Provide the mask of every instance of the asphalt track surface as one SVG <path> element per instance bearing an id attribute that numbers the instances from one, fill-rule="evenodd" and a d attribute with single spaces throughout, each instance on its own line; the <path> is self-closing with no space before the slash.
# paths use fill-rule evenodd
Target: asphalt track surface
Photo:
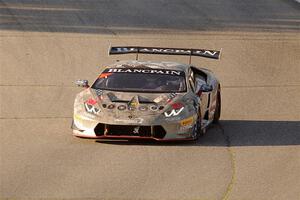
<path id="1" fill-rule="evenodd" d="M 0 122 L 0 162 L 0 199 L 147 199 L 237 199 L 278 199 L 297 200 L 300 195 L 300 60 L 300 5 L 293 0 L 277 0 L 171 1 L 102 1 L 88 0 L 82 1 L 62 0 L 26 1 L 0 1 L 0 57 L 1 63 L 0 86 L 1 103 Z M 99 72 L 99 67 L 113 62 L 117 59 L 134 59 L 134 55 L 107 57 L 107 50 L 110 45 L 142 45 L 196 48 L 222 49 L 222 59 L 218 61 L 199 58 L 193 58 L 192 62 L 196 65 L 207 67 L 215 72 L 222 84 L 222 119 L 219 125 L 212 126 L 203 138 L 197 142 L 162 143 L 144 142 L 121 142 L 86 140 L 72 137 L 70 127 L 74 95 L 82 89 L 73 86 L 74 79 L 83 78 L 93 81 Z M 188 57 L 151 56 L 142 55 L 140 60 L 169 60 L 187 63 Z"/>

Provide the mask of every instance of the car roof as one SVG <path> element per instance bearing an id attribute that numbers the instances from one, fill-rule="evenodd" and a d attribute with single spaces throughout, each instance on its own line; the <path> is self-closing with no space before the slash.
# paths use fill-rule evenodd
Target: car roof
<path id="1" fill-rule="evenodd" d="M 110 68 L 144 68 L 163 69 L 167 69 L 184 71 L 185 73 L 188 71 L 189 67 L 189 65 L 175 62 L 165 62 L 147 61 L 128 60 L 126 61 L 120 61 L 108 66 Z"/>

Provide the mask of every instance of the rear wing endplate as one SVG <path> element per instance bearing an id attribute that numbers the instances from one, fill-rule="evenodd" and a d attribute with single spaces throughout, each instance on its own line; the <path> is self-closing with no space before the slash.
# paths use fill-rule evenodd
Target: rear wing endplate
<path id="1" fill-rule="evenodd" d="M 136 53 L 136 59 L 138 59 L 138 54 L 154 54 L 175 55 L 180 55 L 191 56 L 197 56 L 214 59 L 220 59 L 221 53 L 221 51 L 213 50 L 201 49 L 197 49 L 177 48 L 172 48 L 152 47 L 148 47 L 128 46 L 118 46 L 116 47 L 110 47 L 109 50 L 109 55 L 121 54 L 125 54 Z M 191 63 L 191 58 L 190 61 Z"/>

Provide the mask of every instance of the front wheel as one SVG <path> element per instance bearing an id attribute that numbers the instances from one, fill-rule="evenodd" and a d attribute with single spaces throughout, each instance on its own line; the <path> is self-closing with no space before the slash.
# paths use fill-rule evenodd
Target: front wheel
<path id="1" fill-rule="evenodd" d="M 193 134 L 194 136 L 194 140 L 198 140 L 200 137 L 204 135 L 204 133 L 202 129 L 201 128 L 201 120 L 200 111 L 195 125 L 194 126 Z"/>
<path id="2" fill-rule="evenodd" d="M 218 123 L 220 118 L 221 112 L 221 94 L 219 89 L 217 93 L 216 107 L 214 115 L 213 123 Z"/>

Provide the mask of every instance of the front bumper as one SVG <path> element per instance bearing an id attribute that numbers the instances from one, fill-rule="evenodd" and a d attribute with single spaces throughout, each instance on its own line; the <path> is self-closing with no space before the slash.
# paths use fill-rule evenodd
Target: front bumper
<path id="1" fill-rule="evenodd" d="M 77 130 L 73 130 L 73 135 L 77 137 L 93 139 L 126 139 L 143 140 L 147 140 L 164 141 L 190 141 L 195 139 L 193 137 L 185 138 L 168 138 L 161 139 L 153 137 L 137 136 L 132 136 L 118 135 L 120 136 L 112 135 L 103 135 L 99 136 L 95 135 L 88 135 Z"/>
<path id="2" fill-rule="evenodd" d="M 154 125 L 132 124 L 113 124 L 101 123 L 98 121 L 91 121 L 87 123 L 81 123 L 84 122 L 77 117 L 74 117 L 74 120 L 72 126 L 74 136 L 85 138 L 100 139 L 141 139 L 163 141 L 191 140 L 195 139 L 193 136 L 193 126 L 189 124 L 189 127 L 182 129 L 182 125 L 177 121 L 171 122 L 164 124 L 158 125 Z"/>

